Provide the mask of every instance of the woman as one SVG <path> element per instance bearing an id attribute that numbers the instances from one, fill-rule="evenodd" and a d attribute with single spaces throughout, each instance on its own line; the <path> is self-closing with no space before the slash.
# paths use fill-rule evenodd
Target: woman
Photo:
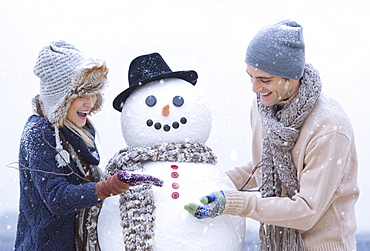
<path id="1" fill-rule="evenodd" d="M 145 183 L 161 186 L 162 181 L 153 177 L 144 175 L 131 175 L 122 171 L 102 182 L 99 166 L 99 155 L 94 141 L 95 137 L 95 129 L 87 116 L 100 110 L 102 105 L 102 91 L 107 82 L 108 70 L 104 61 L 87 59 L 74 46 L 63 41 L 52 42 L 41 50 L 34 71 L 35 75 L 40 78 L 40 94 L 33 99 L 33 106 L 35 114 L 28 119 L 21 137 L 19 157 L 20 181 L 20 196 L 19 215 L 15 250 L 99 250 L 96 233 L 96 222 L 102 200 L 112 195 L 120 194 L 131 186 Z"/>

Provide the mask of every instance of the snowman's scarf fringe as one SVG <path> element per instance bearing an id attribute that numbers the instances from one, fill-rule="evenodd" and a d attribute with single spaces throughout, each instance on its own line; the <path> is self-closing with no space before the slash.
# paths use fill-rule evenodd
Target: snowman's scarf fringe
<path id="1" fill-rule="evenodd" d="M 322 85 L 318 71 L 310 64 L 306 64 L 305 69 L 298 92 L 280 111 L 274 106 L 266 106 L 262 104 L 259 95 L 257 97 L 258 108 L 261 115 L 263 131 L 267 132 L 263 140 L 262 161 L 263 166 L 262 171 L 262 182 L 261 193 L 262 197 L 281 197 L 284 186 L 287 197 L 291 198 L 298 192 L 300 188 L 296 173 L 297 172 L 292 159 L 291 151 L 297 141 L 299 134 L 299 130 L 307 116 L 311 113 L 321 93 Z M 300 232 L 298 229 L 284 228 L 261 223 L 260 230 L 260 250 L 305 250 Z"/>
<path id="2" fill-rule="evenodd" d="M 154 234 L 153 230 L 155 222 L 155 217 L 154 213 L 155 207 L 154 196 L 150 185 L 138 185 L 130 188 L 120 195 L 120 205 L 121 225 L 123 229 L 123 240 L 126 251 L 137 250 L 152 250 L 152 243 Z M 114 156 L 109 162 L 106 169 L 107 175 L 110 176 L 122 170 L 132 172 L 144 169 L 141 161 L 159 161 L 182 162 L 194 162 L 216 164 L 218 159 L 213 153 L 211 149 L 205 145 L 200 143 L 165 143 L 147 147 L 128 147 L 121 150 L 117 153 Z"/>

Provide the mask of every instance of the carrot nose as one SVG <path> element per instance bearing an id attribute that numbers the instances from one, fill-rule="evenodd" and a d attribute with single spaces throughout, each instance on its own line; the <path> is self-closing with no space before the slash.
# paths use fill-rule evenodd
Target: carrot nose
<path id="1" fill-rule="evenodd" d="M 170 106 L 169 105 L 165 105 L 162 110 L 162 115 L 165 117 L 169 116 L 170 112 L 169 110 Z"/>

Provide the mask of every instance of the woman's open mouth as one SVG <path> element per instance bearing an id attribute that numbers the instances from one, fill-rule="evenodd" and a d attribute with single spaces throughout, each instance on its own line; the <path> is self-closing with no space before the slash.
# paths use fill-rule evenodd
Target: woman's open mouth
<path id="1" fill-rule="evenodd" d="M 87 115 L 88 115 L 89 111 L 77 111 L 77 115 L 82 119 L 86 119 Z"/>

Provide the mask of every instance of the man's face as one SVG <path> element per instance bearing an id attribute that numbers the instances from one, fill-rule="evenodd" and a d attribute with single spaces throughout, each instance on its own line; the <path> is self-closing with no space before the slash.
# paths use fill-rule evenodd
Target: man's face
<path id="1" fill-rule="evenodd" d="M 279 103 L 284 100 L 288 99 L 295 94 L 298 89 L 299 85 L 299 80 L 288 79 L 272 75 L 256 68 L 250 65 L 247 65 L 247 72 L 251 78 L 251 82 L 253 85 L 253 92 L 260 94 L 261 103 L 267 106 L 272 106 Z"/>

